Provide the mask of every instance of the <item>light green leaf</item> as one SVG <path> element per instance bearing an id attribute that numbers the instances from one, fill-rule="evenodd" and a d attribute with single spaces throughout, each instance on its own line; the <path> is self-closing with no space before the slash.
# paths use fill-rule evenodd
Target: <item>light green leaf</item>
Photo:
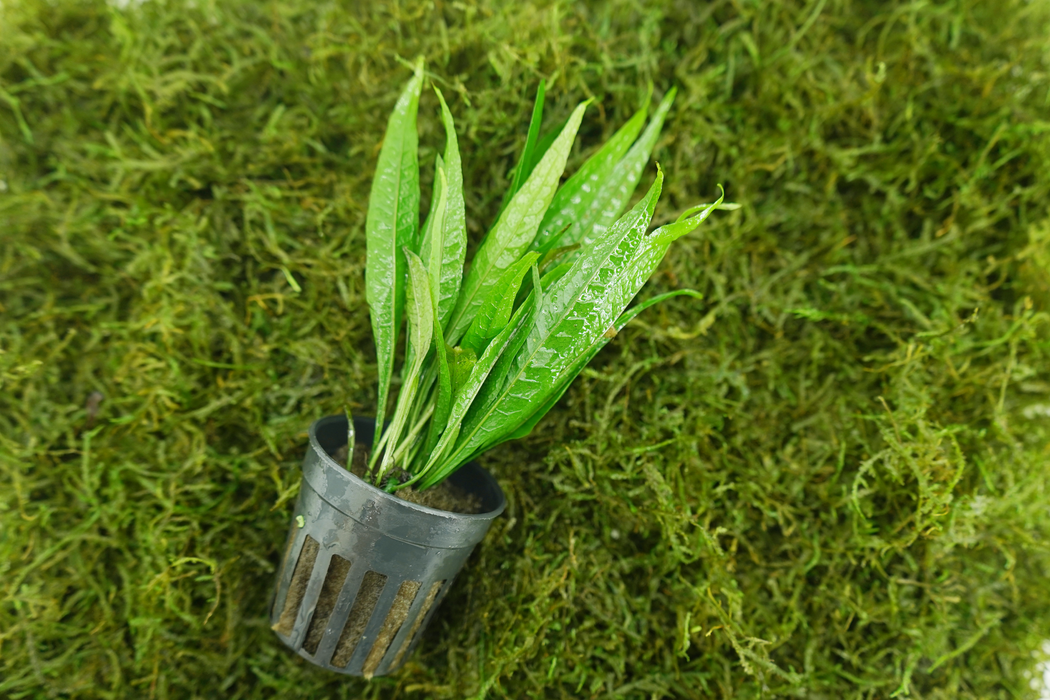
<path id="1" fill-rule="evenodd" d="M 518 333 L 514 335 L 510 343 L 490 373 L 478 396 L 471 406 L 464 420 L 467 434 L 471 434 L 477 419 L 486 415 L 493 402 L 497 400 L 517 357 L 528 337 L 534 319 L 538 318 L 544 303 L 543 294 L 543 286 L 537 266 L 531 267 L 533 291 L 524 303 L 529 309 L 528 315 L 524 320 Z"/>
<path id="2" fill-rule="evenodd" d="M 578 250 L 581 247 L 579 243 L 550 249 L 544 254 L 539 266 L 541 271 L 545 271 L 549 265 L 553 264 L 553 262 Z"/>
<path id="3" fill-rule="evenodd" d="M 662 187 L 663 175 L 659 171 L 656 180 L 645 197 L 610 229 L 606 236 L 585 249 L 570 270 L 546 293 L 521 351 L 516 354 L 506 380 L 493 400 L 481 411 L 471 415 L 471 421 L 457 441 L 455 450 L 446 455 L 439 469 L 454 468 L 486 445 L 496 443 L 505 435 L 517 429 L 556 389 L 563 371 L 572 365 L 607 330 L 622 311 L 629 299 L 619 306 L 609 303 L 609 288 L 627 265 L 645 235 Z"/>
<path id="4" fill-rule="evenodd" d="M 548 289 L 571 269 L 573 263 L 569 262 L 565 262 L 554 267 L 541 274 L 541 281 L 542 289 Z M 517 306 L 524 302 L 533 289 L 533 283 L 531 279 L 527 279 L 519 291 L 514 303 Z M 538 267 L 542 268 L 542 265 Z"/>
<path id="5" fill-rule="evenodd" d="M 427 271 L 430 282 L 431 301 L 434 314 L 434 361 L 424 373 L 423 398 L 429 397 L 436 370 L 437 390 L 433 412 L 425 441 L 424 455 L 435 445 L 447 419 L 451 403 L 451 385 L 438 301 L 441 295 L 444 240 L 443 222 L 446 211 L 448 186 L 446 175 L 438 156 L 438 176 L 435 183 L 437 203 L 423 243 L 423 253 L 427 256 Z"/>
<path id="6" fill-rule="evenodd" d="M 384 421 L 397 340 L 404 306 L 406 265 L 402 247 L 415 248 L 418 233 L 419 185 L 417 150 L 416 116 L 423 78 L 422 63 L 418 63 L 414 76 L 402 92 L 389 119 L 372 186 L 366 222 L 366 298 L 369 306 L 377 356 L 378 396 L 374 444 L 378 444 Z"/>
<path id="7" fill-rule="evenodd" d="M 446 425 L 451 409 L 453 394 L 451 375 L 448 359 L 447 347 L 444 342 L 439 319 L 435 318 L 434 344 L 435 348 L 435 361 L 438 373 L 437 384 L 437 394 L 429 427 L 422 454 L 425 458 L 435 446 Z M 435 305 L 435 314 L 437 310 Z"/>
<path id="8" fill-rule="evenodd" d="M 699 300 L 703 300 L 703 294 L 695 290 L 689 289 L 684 289 L 663 293 L 638 304 L 624 312 L 617 320 L 615 327 L 617 333 L 623 329 L 629 322 L 642 312 L 652 306 L 660 303 L 667 299 L 683 295 L 690 296 Z"/>
<path id="9" fill-rule="evenodd" d="M 399 393 L 396 408 L 388 433 L 382 463 L 376 478 L 376 484 L 381 483 L 383 477 L 393 465 L 395 453 L 401 451 L 400 439 L 412 407 L 419 384 L 423 365 L 433 337 L 435 315 L 429 276 L 424 264 L 416 254 L 406 249 L 409 274 L 406 309 L 408 320 L 408 346 L 413 357 L 412 364 Z M 378 455 L 377 449 L 372 463 Z"/>
<path id="10" fill-rule="evenodd" d="M 671 243 L 694 230 L 714 212 L 720 208 L 724 198 L 724 191 L 716 201 L 705 208 L 697 215 L 687 219 L 683 219 L 661 227 L 649 234 L 635 252 L 627 267 L 626 274 L 620 275 L 609 287 L 609 299 L 614 305 L 622 302 L 622 307 L 626 306 L 659 265 Z"/>
<path id="11" fill-rule="evenodd" d="M 584 237 L 579 231 L 588 226 L 593 226 L 593 222 L 603 201 L 603 191 L 608 188 L 608 183 L 619 179 L 615 171 L 642 129 L 647 116 L 650 96 L 647 95 L 645 103 L 620 129 L 565 182 L 556 194 L 539 228 L 539 232 L 530 247 L 533 250 L 548 251 L 563 241 L 568 240 L 570 245 Z M 613 213 L 613 219 L 619 216 L 620 210 Z"/>
<path id="12" fill-rule="evenodd" d="M 434 219 L 438 212 L 442 197 L 446 195 L 445 190 L 447 180 L 443 158 L 439 153 L 435 160 L 433 183 L 433 191 L 431 199 L 431 206 L 422 228 L 421 242 L 419 252 L 420 257 L 425 261 L 429 260 L 431 255 L 431 243 L 433 236 Z M 445 211 L 443 207 L 441 213 L 443 218 Z"/>
<path id="13" fill-rule="evenodd" d="M 567 118 L 554 126 L 538 140 L 532 154 L 532 160 L 528 167 L 529 173 L 540 160 L 563 129 L 568 120 Z"/>
<path id="14" fill-rule="evenodd" d="M 461 342 L 462 346 L 473 350 L 479 354 L 483 352 L 486 345 L 508 323 L 514 307 L 515 298 L 523 278 L 539 256 L 537 252 L 528 252 L 519 261 L 507 269 L 496 284 L 491 289 L 481 304 L 473 322 Z"/>
<path id="15" fill-rule="evenodd" d="M 464 460 L 469 461 L 478 454 L 504 442 L 526 437 L 544 416 L 555 406 L 577 376 L 609 341 L 614 335 L 607 333 L 599 337 L 586 352 L 579 357 L 563 374 L 551 396 L 516 430 L 500 439 L 498 443 L 486 445 Z M 651 306 L 673 297 L 685 294 L 702 300 L 703 295 L 695 290 L 683 289 L 661 294 L 637 305 L 622 314 L 615 324 L 617 333 L 640 313 Z"/>
<path id="16" fill-rule="evenodd" d="M 447 180 L 439 155 L 435 183 L 435 193 L 434 198 L 435 204 L 428 219 L 421 248 L 421 259 L 425 261 L 430 283 L 433 298 L 435 305 L 440 298 L 441 292 L 444 243 L 444 221 L 447 204 Z"/>
<path id="17" fill-rule="evenodd" d="M 676 90 L 672 89 L 664 97 L 645 130 L 626 154 L 610 168 L 604 171 L 600 180 L 594 182 L 592 191 L 585 197 L 581 196 L 579 205 L 566 207 L 567 215 L 573 224 L 563 235 L 550 239 L 539 248 L 534 242 L 533 249 L 545 250 L 554 245 L 568 245 L 580 243 L 586 246 L 602 235 L 624 210 L 630 200 L 662 129 L 663 124 L 675 98 Z M 558 228 L 563 220 L 555 218 L 541 225 L 541 232 Z"/>
<path id="18" fill-rule="evenodd" d="M 457 301 L 463 276 L 466 248 L 466 221 L 461 158 L 453 118 L 441 92 L 435 88 L 441 107 L 441 116 L 446 136 L 446 142 L 443 162 L 447 180 L 447 205 L 445 211 L 440 293 L 437 302 L 442 329 L 446 328 Z"/>
<path id="19" fill-rule="evenodd" d="M 421 481 L 419 488 L 426 488 L 441 480 L 451 472 L 435 470 L 435 466 L 441 463 L 444 454 L 454 445 L 460 431 L 463 419 L 489 374 L 517 331 L 530 325 L 530 314 L 524 313 L 527 307 L 523 306 L 516 311 L 510 322 L 489 344 L 484 352 L 474 365 L 468 377 L 454 393 L 453 406 L 445 429 L 438 443 L 432 452 L 427 463 L 415 477 Z"/>
<path id="20" fill-rule="evenodd" d="M 539 160 L 542 152 L 537 153 L 537 144 L 542 117 L 545 98 L 545 80 L 541 79 L 536 94 L 525 145 L 511 180 L 511 184 L 505 193 L 500 209 L 501 213 L 516 192 L 521 188 Z"/>
<path id="21" fill-rule="evenodd" d="M 544 327 L 549 328 L 567 318 L 576 318 L 576 313 L 586 313 L 588 303 L 604 294 L 606 288 L 627 265 L 644 237 L 662 189 L 663 174 L 659 167 L 656 178 L 647 194 L 601 238 L 583 247 L 569 271 L 550 287 L 548 295 L 549 299 L 544 308 Z M 622 308 L 614 310 L 597 309 L 605 314 L 618 314 Z"/>
<path id="22" fill-rule="evenodd" d="M 607 287 L 605 296 L 601 304 L 608 307 L 622 309 L 627 306 L 655 270 L 672 242 L 692 231 L 710 216 L 712 212 L 719 209 L 724 198 L 724 191 L 716 202 L 709 205 L 696 216 L 660 228 L 648 235 L 636 249 L 630 261 Z M 703 295 L 693 290 L 675 290 L 659 295 L 635 306 L 621 314 L 607 332 L 596 338 L 591 347 L 580 355 L 573 368 L 565 372 L 557 382 L 565 384 L 561 389 L 562 394 L 571 381 L 606 343 L 641 312 L 653 305 L 674 296 L 687 295 L 700 299 Z M 510 434 L 519 435 L 520 429 Z"/>
<path id="23" fill-rule="evenodd" d="M 520 258 L 532 241 L 543 216 L 552 199 L 587 104 L 585 101 L 575 109 L 565 127 L 543 157 L 521 189 L 514 196 L 476 253 L 451 320 L 451 329 L 445 334 L 450 343 L 456 343 L 469 327 L 485 294 L 496 284 L 505 270 Z"/>
<path id="24" fill-rule="evenodd" d="M 430 280 L 433 300 L 435 304 L 440 292 L 443 243 L 443 224 L 447 203 L 447 181 L 441 156 L 436 157 L 433 202 L 423 229 L 422 241 L 420 247 L 420 258 L 425 262 Z M 424 373 L 423 395 L 428 396 L 436 377 L 432 373 L 433 367 L 428 366 L 427 369 L 432 371 Z M 413 349 L 408 347 L 402 369 L 402 382 L 405 378 L 413 362 Z M 422 405 L 417 405 L 413 412 L 414 418 L 422 409 Z"/>
<path id="25" fill-rule="evenodd" d="M 453 348 L 449 349 L 448 355 L 450 371 L 450 380 L 452 391 L 453 397 L 466 382 L 470 375 L 478 359 L 477 354 L 472 350 L 458 346 Z"/>

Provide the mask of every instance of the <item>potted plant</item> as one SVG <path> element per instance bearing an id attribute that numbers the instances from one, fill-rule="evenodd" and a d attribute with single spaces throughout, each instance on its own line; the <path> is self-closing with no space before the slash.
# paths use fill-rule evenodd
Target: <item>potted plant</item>
<path id="1" fill-rule="evenodd" d="M 424 77 L 420 62 L 390 116 L 371 191 L 367 220 L 366 285 L 378 363 L 378 397 L 375 421 L 340 415 L 323 418 L 311 425 L 302 485 L 280 571 L 271 614 L 272 627 L 286 644 L 313 663 L 333 671 L 369 677 L 394 671 L 405 661 L 466 558 L 506 505 L 495 480 L 472 460 L 504 441 L 526 436 L 562 395 L 574 378 L 619 329 L 648 306 L 691 289 L 666 293 L 625 310 L 674 240 L 697 228 L 723 201 L 692 208 L 672 223 L 647 232 L 664 180 L 659 167 L 654 183 L 635 206 L 621 216 L 648 161 L 676 92 L 669 90 L 644 129 L 649 101 L 559 188 L 559 182 L 588 102 L 580 103 L 562 125 L 540 138 L 545 85 L 540 83 L 525 146 L 498 216 L 464 275 L 466 227 L 461 161 L 451 111 L 435 86 L 446 137 L 444 153 L 436 158 L 432 205 L 422 228 L 418 223 L 419 193 L 416 117 Z M 397 344 L 403 321 L 407 321 L 405 358 L 393 413 L 386 417 Z"/>

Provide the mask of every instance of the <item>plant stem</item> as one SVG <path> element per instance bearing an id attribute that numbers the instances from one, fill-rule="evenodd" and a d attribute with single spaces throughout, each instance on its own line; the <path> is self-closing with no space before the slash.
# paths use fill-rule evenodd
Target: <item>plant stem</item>
<path id="1" fill-rule="evenodd" d="M 409 432 L 395 449 L 392 460 L 395 464 L 400 462 L 401 458 L 412 444 L 417 441 L 416 439 L 426 422 L 431 416 L 435 407 L 432 403 L 426 410 Z"/>

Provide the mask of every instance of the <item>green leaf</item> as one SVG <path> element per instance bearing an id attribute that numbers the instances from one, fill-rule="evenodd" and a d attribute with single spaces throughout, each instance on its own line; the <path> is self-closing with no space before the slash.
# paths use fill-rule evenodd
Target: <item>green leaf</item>
<path id="1" fill-rule="evenodd" d="M 514 362 L 526 341 L 535 319 L 539 317 L 543 304 L 543 286 L 537 266 L 533 266 L 531 270 L 533 291 L 525 302 L 525 307 L 529 308 L 528 315 L 524 319 L 519 329 L 489 375 L 479 394 L 464 419 L 467 433 L 471 433 L 478 416 L 484 416 L 499 395 L 513 366 Z M 452 464 L 450 468 L 455 469 L 459 464 Z"/>
<path id="2" fill-rule="evenodd" d="M 693 230 L 719 208 L 725 193 L 714 203 L 709 205 L 697 216 L 656 230 L 637 248 L 631 261 L 608 287 L 609 292 L 604 303 L 613 308 L 624 308 L 649 278 L 662 258 L 671 242 Z M 701 300 L 702 294 L 694 290 L 685 289 L 661 294 L 637 305 L 622 313 L 608 331 L 597 337 L 589 348 L 580 354 L 578 358 L 561 376 L 557 381 L 558 388 L 553 392 L 558 398 L 545 401 L 540 407 L 540 414 L 534 414 L 517 429 L 505 436 L 482 447 L 481 451 L 501 442 L 527 435 L 538 421 L 553 406 L 575 378 L 604 345 L 640 313 L 651 306 L 674 296 L 689 295 Z"/>
<path id="3" fill-rule="evenodd" d="M 412 408 L 422 372 L 422 367 L 427 355 L 433 336 L 435 316 L 429 275 L 421 259 L 414 253 L 406 248 L 405 253 L 408 262 L 409 280 L 407 293 L 406 314 L 408 318 L 408 346 L 413 358 L 411 366 L 399 393 L 396 409 L 389 429 L 382 463 L 376 478 L 376 484 L 380 484 L 385 473 L 393 466 L 394 454 L 400 450 L 400 438 Z"/>
<path id="4" fill-rule="evenodd" d="M 470 375 L 478 359 L 477 354 L 472 350 L 458 346 L 449 349 L 448 355 L 450 372 L 450 379 L 452 394 L 454 397 L 466 382 Z"/>
<path id="5" fill-rule="evenodd" d="M 654 305 L 662 302 L 667 299 L 678 296 L 685 295 L 690 296 L 699 300 L 703 300 L 703 294 L 695 290 L 689 289 L 683 289 L 664 293 L 647 300 L 636 305 L 622 314 L 617 320 L 615 327 L 617 333 L 623 329 L 627 324 L 643 311 Z"/>
<path id="6" fill-rule="evenodd" d="M 507 269 L 496 284 L 491 289 L 481 304 L 473 322 L 461 342 L 462 346 L 473 350 L 478 354 L 482 353 L 488 342 L 509 322 L 518 290 L 525 275 L 540 255 L 535 252 L 528 252 L 519 261 Z"/>
<path id="7" fill-rule="evenodd" d="M 564 262 L 549 270 L 542 275 L 542 281 L 545 289 L 552 286 L 566 274 L 573 267 L 574 263 L 570 262 Z"/>
<path id="8" fill-rule="evenodd" d="M 523 327 L 527 328 L 530 320 L 524 306 L 516 311 L 510 322 L 489 344 L 482 355 L 473 366 L 469 375 L 454 393 L 453 405 L 446 428 L 424 467 L 414 478 L 421 480 L 419 488 L 425 488 L 439 482 L 451 472 L 434 468 L 442 462 L 443 455 L 454 445 L 460 431 L 464 416 L 483 385 L 489 374 L 517 331 Z"/>
<path id="9" fill-rule="evenodd" d="M 431 241 L 433 237 L 434 218 L 438 212 L 440 201 L 445 194 L 444 190 L 448 179 L 444 174 L 445 168 L 442 156 L 438 154 L 435 160 L 431 206 L 422 228 L 422 233 L 419 254 L 424 261 L 429 260 L 431 253 Z M 441 213 L 444 217 L 444 208 Z"/>
<path id="10" fill-rule="evenodd" d="M 429 366 L 424 373 L 423 398 L 430 397 L 436 369 L 437 391 L 434 407 L 425 441 L 424 455 L 435 445 L 447 418 L 451 403 L 451 390 L 449 370 L 440 316 L 439 301 L 441 295 L 444 242 L 444 221 L 447 205 L 448 184 L 440 154 L 437 159 L 437 176 L 435 180 L 435 201 L 425 234 L 422 250 L 427 266 L 434 319 L 434 364 Z M 421 411 L 424 405 L 418 404 L 415 411 Z"/>
<path id="11" fill-rule="evenodd" d="M 443 225 L 447 204 L 447 181 L 441 156 L 437 155 L 435 166 L 434 189 L 432 206 L 423 228 L 423 235 L 420 247 L 420 258 L 425 262 L 431 286 L 433 300 L 435 304 L 440 292 L 442 256 L 444 246 L 443 235 Z M 402 372 L 402 382 L 405 379 L 414 359 L 410 346 L 406 351 Z M 432 387 L 435 376 L 429 373 L 424 373 L 423 396 L 428 396 Z M 422 410 L 422 405 L 416 405 L 413 418 Z M 429 371 L 434 369 L 428 366 Z"/>
<path id="12" fill-rule="evenodd" d="M 540 279 L 542 285 L 542 289 L 549 290 L 552 284 L 562 278 L 572 267 L 572 262 L 564 262 L 552 268 L 546 272 L 542 272 Z M 532 291 L 532 280 L 527 278 L 519 291 L 518 289 L 518 296 L 514 301 L 514 307 L 521 305 Z M 540 270 L 543 271 L 543 261 L 539 265 Z"/>
<path id="13" fill-rule="evenodd" d="M 451 372 L 449 365 L 447 349 L 441 329 L 440 320 L 436 317 L 437 309 L 435 305 L 435 331 L 434 335 L 435 357 L 438 372 L 437 387 L 437 394 L 422 454 L 428 456 L 437 443 L 446 425 L 451 409 L 453 394 Z"/>
<path id="14" fill-rule="evenodd" d="M 447 178 L 439 156 L 438 155 L 435 183 L 434 205 L 428 219 L 421 248 L 420 256 L 426 263 L 434 303 L 436 304 L 441 294 L 443 254 L 444 248 L 444 221 L 447 204 Z"/>
<path id="15" fill-rule="evenodd" d="M 548 289 L 571 269 L 573 263 L 569 262 L 565 262 L 552 268 L 541 274 L 541 289 Z M 519 291 L 514 303 L 516 307 L 523 303 L 534 288 L 532 279 L 526 279 L 524 283 Z M 539 267 L 542 269 L 542 263 Z"/>
<path id="16" fill-rule="evenodd" d="M 450 343 L 456 343 L 469 327 L 485 295 L 498 281 L 505 270 L 518 260 L 530 245 L 545 211 L 552 199 L 587 104 L 585 101 L 575 109 L 565 127 L 522 187 L 513 197 L 479 248 L 472 262 L 470 271 L 463 285 L 456 309 L 451 318 L 451 329 L 445 334 Z"/>
<path id="17" fill-rule="evenodd" d="M 437 304 L 442 328 L 446 328 L 457 301 L 463 276 L 467 241 L 465 207 L 461 158 L 453 118 L 441 92 L 435 88 L 441 107 L 441 116 L 446 136 L 446 142 L 443 162 L 447 180 L 447 203 L 444 221 L 444 240 L 440 279 L 441 283 Z"/>
<path id="18" fill-rule="evenodd" d="M 621 308 L 625 307 L 648 279 L 662 260 L 671 243 L 681 237 L 693 231 L 715 211 L 721 207 L 724 197 L 724 190 L 717 200 L 702 210 L 698 215 L 660 227 L 647 236 L 636 250 L 623 275 L 619 276 L 609 287 L 609 304 L 622 304 Z"/>
<path id="19" fill-rule="evenodd" d="M 601 236 L 620 215 L 630 200 L 662 129 L 663 124 L 675 98 L 676 90 L 672 88 L 658 106 L 648 126 L 624 157 L 603 173 L 595 183 L 589 197 L 582 198 L 579 205 L 565 207 L 567 217 L 575 224 L 558 237 L 549 240 L 541 246 L 533 245 L 534 249 L 546 250 L 555 245 L 565 246 L 580 242 L 584 247 Z M 556 230 L 562 223 L 562 219 L 551 219 L 550 227 Z M 546 222 L 541 227 L 541 233 L 550 230 Z M 549 211 L 556 210 L 553 204 Z"/>
<path id="20" fill-rule="evenodd" d="M 607 197 L 603 197 L 603 188 L 607 188 L 609 182 L 618 180 L 616 169 L 643 128 L 648 113 L 649 99 L 648 95 L 645 104 L 596 152 L 579 169 L 557 192 L 539 228 L 539 232 L 532 244 L 530 249 L 546 252 L 562 241 L 568 240 L 570 245 L 583 237 L 579 232 L 584 227 L 593 225 L 593 221 L 599 213 L 598 208 Z M 619 216 L 620 210 L 612 213 L 614 219 Z"/>
<path id="21" fill-rule="evenodd" d="M 537 153 L 537 146 L 545 99 L 545 80 L 541 79 L 536 94 L 525 145 L 511 179 L 511 183 L 504 195 L 500 209 L 502 211 L 516 192 L 520 190 L 537 163 L 543 152 Z"/>
<path id="22" fill-rule="evenodd" d="M 562 257 L 570 254 L 578 250 L 581 247 L 579 243 L 570 245 L 554 248 L 547 251 L 539 264 L 541 271 L 545 271 L 553 262 Z"/>
<path id="23" fill-rule="evenodd" d="M 532 159 L 528 166 L 529 173 L 540 160 L 563 129 L 568 120 L 567 118 L 553 127 L 538 140 L 532 154 Z"/>
<path id="24" fill-rule="evenodd" d="M 372 186 L 366 222 L 366 298 L 369 306 L 377 357 L 378 393 L 374 444 L 378 444 L 384 420 L 394 360 L 394 354 L 404 306 L 406 262 L 401 248 L 415 249 L 418 232 L 419 184 L 417 152 L 416 116 L 423 78 L 422 63 L 418 63 L 414 76 L 402 92 L 389 119 Z"/>
<path id="25" fill-rule="evenodd" d="M 630 262 L 610 285 L 603 305 L 622 309 L 629 303 L 649 278 L 663 257 L 671 242 L 692 231 L 722 205 L 724 191 L 716 202 L 709 205 L 696 216 L 658 229 L 648 236 L 636 250 Z M 665 293 L 641 303 L 622 313 L 608 331 L 595 339 L 590 348 L 581 353 L 573 365 L 557 380 L 559 388 L 555 393 L 560 397 L 571 382 L 604 345 L 640 313 L 651 306 L 678 295 L 688 295 L 700 299 L 702 294 L 694 290 L 685 289 Z M 482 450 L 504 441 L 526 435 L 540 418 L 556 403 L 547 400 L 541 405 L 542 413 L 524 422 L 521 427 L 481 448 Z"/>
<path id="26" fill-rule="evenodd" d="M 645 235 L 662 187 L 663 175 L 660 171 L 646 196 L 611 228 L 605 237 L 585 248 L 572 267 L 546 294 L 521 350 L 516 356 L 498 395 L 481 411 L 472 414 L 470 425 L 457 440 L 455 450 L 443 457 L 441 469 L 454 468 L 486 445 L 493 444 L 518 428 L 557 388 L 563 372 L 577 361 L 608 329 L 629 301 L 617 306 L 616 296 L 610 288 L 618 284 L 618 279 Z"/>
<path id="27" fill-rule="evenodd" d="M 579 258 L 574 261 L 569 271 L 549 288 L 549 301 L 544 310 L 545 323 L 548 327 L 566 318 L 575 318 L 574 314 L 588 312 L 588 304 L 594 305 L 593 300 L 601 297 L 616 277 L 628 264 L 644 237 L 662 189 L 663 172 L 658 168 L 656 179 L 647 194 L 601 238 L 582 247 Z M 598 309 L 607 315 L 622 312 L 622 307 L 614 312 L 608 309 Z"/>
<path id="28" fill-rule="evenodd" d="M 482 452 L 504 442 L 527 437 L 538 423 L 558 402 L 581 371 L 609 341 L 612 336 L 606 332 L 564 372 L 551 396 L 517 429 L 501 438 L 498 443 L 486 445 L 465 459 L 469 462 Z M 621 330 L 640 313 L 651 306 L 673 297 L 685 294 L 702 300 L 703 295 L 695 290 L 683 289 L 661 294 L 637 305 L 622 314 L 614 326 L 617 332 Z"/>
<path id="29" fill-rule="evenodd" d="M 649 278 L 673 241 L 694 230 L 715 211 L 721 209 L 724 197 L 723 191 L 717 201 L 708 205 L 697 215 L 660 228 L 650 234 L 635 248 L 630 260 L 607 285 L 605 295 L 597 300 L 597 306 L 623 310 Z M 608 341 L 640 313 L 651 306 L 678 295 L 688 295 L 700 299 L 703 294 L 689 289 L 665 293 L 641 303 L 622 313 L 608 329 L 596 337 L 588 348 L 579 353 L 575 361 L 552 383 L 555 388 L 530 417 L 515 429 L 501 435 L 457 451 L 458 457 L 456 467 L 472 459 L 481 452 L 499 443 L 527 435 L 535 425 L 557 402 L 574 379 Z M 494 406 L 487 411 L 488 416 L 498 412 L 501 417 L 513 415 L 512 409 Z M 653 191 L 660 183 L 662 176 L 658 174 L 657 181 L 643 202 L 651 199 L 655 202 Z M 573 272 L 578 275 L 587 265 L 574 265 Z M 619 251 L 632 247 L 628 244 L 617 247 Z M 477 433 L 477 429 L 472 425 L 470 432 Z M 524 414 L 529 410 L 527 406 L 521 409 Z M 610 230 L 610 236 L 614 235 L 616 227 Z"/>

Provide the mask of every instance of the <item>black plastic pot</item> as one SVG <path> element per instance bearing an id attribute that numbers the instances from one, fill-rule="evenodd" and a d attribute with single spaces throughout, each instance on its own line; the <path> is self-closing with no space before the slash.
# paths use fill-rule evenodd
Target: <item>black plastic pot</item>
<path id="1" fill-rule="evenodd" d="M 271 625 L 283 642 L 312 663 L 335 672 L 370 677 L 396 671 L 412 653 L 427 624 L 474 547 L 485 535 L 493 519 L 505 509 L 505 498 L 495 479 L 473 461 L 448 478 L 454 485 L 481 498 L 482 514 L 457 514 L 406 502 L 361 480 L 336 463 L 330 456 L 347 444 L 346 416 L 329 416 L 312 423 L 309 432 L 310 443 L 303 464 L 303 480 L 279 574 L 271 614 Z M 354 419 L 357 440 L 370 444 L 374 430 L 374 419 Z"/>

